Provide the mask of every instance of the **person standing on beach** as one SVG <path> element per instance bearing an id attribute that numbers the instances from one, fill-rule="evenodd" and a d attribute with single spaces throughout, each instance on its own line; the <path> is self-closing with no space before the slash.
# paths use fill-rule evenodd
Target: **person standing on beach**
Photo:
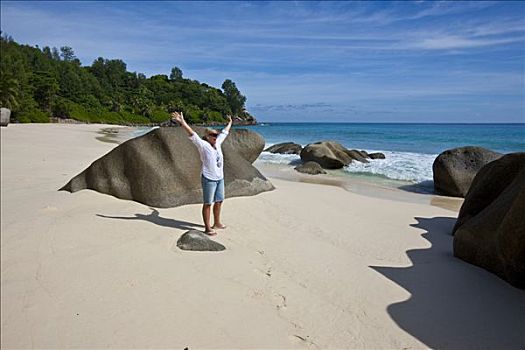
<path id="1" fill-rule="evenodd" d="M 211 236 L 216 235 L 215 229 L 223 229 L 227 227 L 221 221 L 220 217 L 222 204 L 224 200 L 224 177 L 223 168 L 224 160 L 221 145 L 228 135 L 232 125 L 232 119 L 228 115 L 228 124 L 220 133 L 216 130 L 208 128 L 204 137 L 201 139 L 187 123 L 184 118 L 182 112 L 171 112 L 172 119 L 180 124 L 186 131 L 190 139 L 198 149 L 202 163 L 201 174 L 201 181 L 203 193 L 203 201 L 202 214 L 205 227 L 205 233 Z M 212 204 L 213 206 L 214 223 L 211 227 L 210 222 Z"/>

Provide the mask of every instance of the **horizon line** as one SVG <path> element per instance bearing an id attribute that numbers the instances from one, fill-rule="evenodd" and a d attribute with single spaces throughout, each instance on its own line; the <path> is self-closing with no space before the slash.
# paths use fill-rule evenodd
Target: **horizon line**
<path id="1" fill-rule="evenodd" d="M 525 125 L 525 121 L 523 122 L 376 122 L 356 122 L 336 121 L 338 122 L 330 121 L 325 122 L 321 121 L 265 121 L 258 121 L 256 125 L 263 123 L 286 124 L 427 124 L 458 125 L 492 125 L 496 124 L 507 125 Z"/>

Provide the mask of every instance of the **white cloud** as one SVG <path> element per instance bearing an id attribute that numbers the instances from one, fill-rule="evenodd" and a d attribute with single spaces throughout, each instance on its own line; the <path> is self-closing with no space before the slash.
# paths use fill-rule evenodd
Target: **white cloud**
<path id="1" fill-rule="evenodd" d="M 425 49 L 438 50 L 463 49 L 474 48 L 507 44 L 525 41 L 525 37 L 516 37 L 500 39 L 477 39 L 465 37 L 453 36 L 446 36 L 444 37 L 428 38 L 408 45 L 408 47 Z"/>

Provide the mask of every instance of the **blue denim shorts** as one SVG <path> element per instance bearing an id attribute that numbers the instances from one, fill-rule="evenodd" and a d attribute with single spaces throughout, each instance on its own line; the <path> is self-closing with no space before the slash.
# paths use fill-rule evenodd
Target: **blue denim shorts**
<path id="1" fill-rule="evenodd" d="M 224 199 L 224 179 L 218 180 L 211 180 L 202 175 L 201 174 L 201 179 L 203 194 L 203 202 L 206 204 L 211 204 L 215 202 L 222 202 Z"/>

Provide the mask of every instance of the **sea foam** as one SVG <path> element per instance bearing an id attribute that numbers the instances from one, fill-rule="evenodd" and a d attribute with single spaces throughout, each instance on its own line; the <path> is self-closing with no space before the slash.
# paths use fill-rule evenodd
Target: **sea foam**
<path id="1" fill-rule="evenodd" d="M 344 171 L 349 173 L 365 175 L 379 176 L 395 180 L 401 180 L 415 183 L 432 180 L 433 177 L 432 168 L 433 161 L 438 155 L 407 152 L 379 151 L 371 150 L 368 153 L 379 152 L 385 154 L 386 159 L 369 159 L 369 163 L 362 163 L 354 160 L 350 165 L 343 168 Z M 258 159 L 259 162 L 294 166 L 300 163 L 300 156 L 293 154 L 274 154 L 267 152 L 262 152 Z"/>
<path id="2" fill-rule="evenodd" d="M 258 158 L 257 160 L 263 162 L 263 163 L 282 164 L 289 164 L 291 163 L 292 165 L 300 162 L 300 156 L 295 154 L 275 154 L 268 152 L 262 152 Z"/>
<path id="3" fill-rule="evenodd" d="M 377 159 L 369 160 L 369 163 L 363 163 L 355 161 L 348 166 L 343 169 L 350 173 L 370 174 L 383 176 L 391 179 L 415 182 L 421 182 L 433 179 L 432 165 L 437 155 L 405 152 L 379 151 L 385 155 L 386 159 Z"/>

